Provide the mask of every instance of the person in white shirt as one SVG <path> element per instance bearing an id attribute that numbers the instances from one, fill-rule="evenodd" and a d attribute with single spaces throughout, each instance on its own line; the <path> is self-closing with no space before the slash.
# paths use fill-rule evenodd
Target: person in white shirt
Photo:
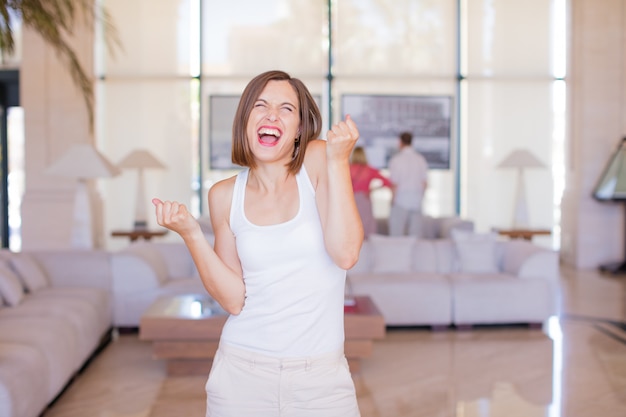
<path id="1" fill-rule="evenodd" d="M 400 150 L 390 159 L 389 166 L 390 179 L 394 183 L 392 202 L 389 218 L 389 234 L 393 236 L 409 235 L 420 237 L 422 233 L 422 202 L 427 185 L 428 167 L 426 159 L 412 147 L 412 133 L 405 132 L 400 135 Z"/>
<path id="2" fill-rule="evenodd" d="M 349 165 L 350 154 L 360 134 L 350 116 L 331 127 L 324 140 L 318 140 L 322 123 L 320 112 L 305 84 L 282 71 L 268 71 L 252 79 L 244 89 L 233 123 L 232 160 L 244 168 L 238 174 L 218 182 L 208 191 L 209 209 L 215 239 L 214 248 L 208 243 L 198 223 L 182 203 L 153 199 L 158 223 L 180 234 L 191 253 L 203 283 L 209 294 L 229 313 L 206 385 L 208 417 L 359 417 L 359 412 L 354 385 L 344 353 L 344 298 L 346 271 L 357 262 L 364 235 L 352 189 Z"/>

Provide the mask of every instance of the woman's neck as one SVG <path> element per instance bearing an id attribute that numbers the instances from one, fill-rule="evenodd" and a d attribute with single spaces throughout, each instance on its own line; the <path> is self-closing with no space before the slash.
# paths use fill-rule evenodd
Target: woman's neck
<path id="1" fill-rule="evenodd" d="M 260 166 L 250 169 L 248 176 L 248 185 L 259 189 L 270 190 L 274 190 L 279 189 L 290 180 L 293 176 L 288 172 L 287 167 L 278 167 L 274 165 L 270 166 L 264 165 L 265 166 Z"/>

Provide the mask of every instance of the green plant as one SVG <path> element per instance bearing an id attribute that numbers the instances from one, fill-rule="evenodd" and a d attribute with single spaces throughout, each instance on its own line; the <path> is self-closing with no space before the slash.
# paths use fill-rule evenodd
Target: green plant
<path id="1" fill-rule="evenodd" d="M 39 33 L 42 37 L 55 51 L 63 64 L 69 72 L 74 83 L 81 92 L 88 112 L 90 130 L 93 128 L 94 110 L 94 97 L 92 77 L 86 73 L 75 52 L 67 41 L 72 37 L 76 25 L 81 24 L 94 31 L 96 22 L 102 22 L 106 43 L 112 53 L 114 46 L 120 46 L 115 28 L 109 14 L 104 8 L 97 6 L 95 0 L 0 0 L 0 50 L 10 54 L 14 51 L 14 43 L 13 26 L 21 20 L 24 25 Z"/>

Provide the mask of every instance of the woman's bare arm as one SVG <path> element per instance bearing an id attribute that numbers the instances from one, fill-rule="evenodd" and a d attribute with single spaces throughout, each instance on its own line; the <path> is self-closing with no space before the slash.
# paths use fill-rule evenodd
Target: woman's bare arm
<path id="1" fill-rule="evenodd" d="M 234 245 L 234 238 L 227 223 L 223 223 L 224 213 L 230 211 L 230 199 L 225 199 L 223 194 L 228 194 L 228 184 L 226 180 L 213 186 L 209 192 L 209 203 L 211 216 L 215 237 L 215 250 L 210 244 L 205 237 L 196 219 L 190 214 L 185 206 L 176 202 L 162 201 L 158 199 L 152 199 L 156 209 L 157 223 L 179 234 L 183 239 L 195 263 L 204 286 L 210 295 L 230 314 L 239 314 L 244 304 L 245 289 L 241 269 Z"/>
<path id="2" fill-rule="evenodd" d="M 312 141 L 308 148 L 305 163 L 313 169 L 316 185 L 316 197 L 322 223 L 326 248 L 328 253 L 337 265 L 344 269 L 349 269 L 355 264 L 358 258 L 364 235 L 363 228 L 354 198 L 349 167 L 349 158 L 353 148 L 359 136 L 356 126 L 348 115 L 345 121 L 335 124 L 328 133 L 326 141 Z"/>

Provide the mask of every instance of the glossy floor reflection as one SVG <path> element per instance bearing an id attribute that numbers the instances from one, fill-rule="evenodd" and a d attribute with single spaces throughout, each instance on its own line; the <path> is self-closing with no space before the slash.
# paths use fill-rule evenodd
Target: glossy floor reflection
<path id="1" fill-rule="evenodd" d="M 372 357 L 362 362 L 362 370 L 354 375 L 362 417 L 586 417 L 590 416 L 619 417 L 626 415 L 626 330 L 620 324 L 626 323 L 626 277 L 601 276 L 594 271 L 575 271 L 562 268 L 562 313 L 539 330 L 516 327 L 492 327 L 461 331 L 432 332 L 424 329 L 389 329 L 385 340 L 376 343 Z M 166 377 L 163 364 L 152 360 L 149 343 L 138 341 L 136 335 L 120 336 L 100 354 L 46 413 L 43 417 L 204 417 L 204 377 Z"/>

